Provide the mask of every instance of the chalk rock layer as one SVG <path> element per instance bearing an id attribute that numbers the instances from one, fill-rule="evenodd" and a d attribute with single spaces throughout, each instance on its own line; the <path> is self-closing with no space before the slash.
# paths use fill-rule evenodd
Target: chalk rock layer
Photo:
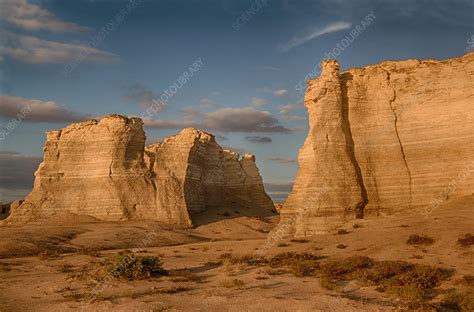
<path id="1" fill-rule="evenodd" d="M 229 152 L 224 150 L 217 144 L 213 135 L 191 128 L 182 130 L 178 135 L 168 138 L 161 142 L 144 147 L 145 136 L 141 119 L 115 115 L 111 115 L 98 120 L 90 120 L 73 124 L 61 130 L 47 132 L 47 138 L 44 149 L 44 159 L 35 174 L 35 181 L 33 190 L 20 204 L 13 206 L 9 220 L 35 220 L 43 216 L 67 213 L 90 216 L 103 220 L 116 220 L 137 219 L 156 220 L 175 225 L 192 226 L 192 215 L 214 207 L 225 209 L 229 201 L 244 200 L 254 210 L 269 214 L 274 205 L 266 193 L 253 156 L 244 156 L 240 161 L 238 155 L 234 156 L 233 161 L 229 161 L 226 156 Z M 235 166 L 234 172 L 227 169 L 231 166 Z M 237 181 L 233 185 L 228 181 Z M 247 158 L 251 159 L 249 165 Z"/>
<path id="2" fill-rule="evenodd" d="M 461 57 L 442 61 L 426 60 L 389 61 L 370 66 L 339 72 L 339 64 L 332 60 L 322 62 L 322 73 L 320 77 L 309 81 L 305 97 L 305 105 L 308 109 L 310 130 L 298 157 L 299 171 L 292 191 L 282 210 L 282 219 L 291 218 L 295 223 L 296 236 L 304 236 L 329 231 L 348 219 L 368 215 L 380 215 L 415 209 L 422 214 L 427 214 L 441 203 L 473 194 L 474 186 L 474 129 L 474 52 Z"/>

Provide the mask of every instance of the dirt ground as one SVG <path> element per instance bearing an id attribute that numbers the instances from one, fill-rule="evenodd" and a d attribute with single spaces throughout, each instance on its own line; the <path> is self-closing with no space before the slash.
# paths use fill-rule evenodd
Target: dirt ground
<path id="1" fill-rule="evenodd" d="M 298 277 L 284 270 L 270 272 L 268 268 L 242 265 L 220 265 L 216 262 L 222 254 L 229 253 L 235 256 L 252 255 L 267 242 L 268 233 L 278 224 L 278 216 L 265 218 L 251 217 L 237 217 L 202 225 L 194 229 L 178 229 L 153 222 L 99 222 L 90 218 L 51 220 L 47 223 L 18 226 L 8 225 L 0 226 L 0 311 L 263 311 L 408 311 L 407 303 L 393 296 L 377 291 L 375 286 L 363 286 L 354 281 L 346 282 L 339 291 L 322 288 L 318 278 L 310 276 Z M 376 260 L 399 260 L 456 270 L 454 275 L 435 289 L 439 297 L 450 289 L 473 288 L 458 283 L 465 276 L 474 275 L 473 246 L 462 246 L 456 241 L 467 233 L 474 234 L 474 199 L 468 199 L 440 207 L 427 217 L 415 212 L 387 217 L 351 221 L 346 224 L 347 233 L 334 233 L 314 236 L 298 241 L 288 238 L 277 242 L 264 252 L 266 257 L 288 251 L 318 255 L 325 261 L 357 255 L 368 256 Z M 139 280 L 110 279 L 98 281 L 91 270 L 97 262 L 130 248 L 136 255 L 157 256 L 163 261 L 163 267 L 172 274 Z M 435 241 L 429 245 L 410 245 L 406 243 L 411 234 L 429 235 Z M 144 247 L 137 251 L 136 247 Z"/>

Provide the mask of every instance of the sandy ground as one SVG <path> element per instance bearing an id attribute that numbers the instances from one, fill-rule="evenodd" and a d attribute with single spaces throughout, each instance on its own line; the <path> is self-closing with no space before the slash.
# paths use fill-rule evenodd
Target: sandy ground
<path id="1" fill-rule="evenodd" d="M 218 221 L 191 229 L 177 229 L 154 222 L 98 222 L 92 219 L 58 220 L 44 224 L 0 227 L 0 311 L 252 311 L 406 311 L 406 305 L 394 297 L 376 291 L 374 287 L 363 287 L 354 282 L 347 283 L 341 291 L 330 291 L 321 287 L 317 277 L 296 277 L 284 271 L 276 275 L 269 275 L 265 268 L 241 265 L 221 266 L 214 264 L 219 256 L 225 253 L 236 255 L 250 255 L 265 244 L 268 234 L 277 224 L 278 216 L 266 218 L 240 217 Z M 467 233 L 474 233 L 473 198 L 440 207 L 426 218 L 416 213 L 349 222 L 345 228 L 349 233 L 343 235 L 334 233 L 309 237 L 307 242 L 293 242 L 288 238 L 279 242 L 267 251 L 266 257 L 285 251 L 307 252 L 333 259 L 355 255 L 366 255 L 378 260 L 400 260 L 454 269 L 456 274 L 438 288 L 440 293 L 458 286 L 457 281 L 465 275 L 474 275 L 473 247 L 462 247 L 457 244 L 457 239 Z M 101 290 L 96 293 L 97 283 L 88 269 L 101 259 L 127 249 L 146 245 L 139 255 L 158 256 L 163 260 L 165 269 L 173 273 L 191 270 L 194 276 L 192 280 L 174 275 L 155 277 L 139 281 L 111 280 L 99 284 Z M 408 237 L 415 233 L 428 235 L 434 238 L 434 244 L 427 246 L 414 246 L 406 244 Z M 241 281 L 237 288 L 228 285 L 234 278 Z M 100 256 L 89 251 L 99 249 Z M 352 228 L 353 223 L 358 223 L 362 227 Z M 347 245 L 344 249 L 336 248 L 340 244 Z M 92 303 L 86 298 L 95 298 Z"/>

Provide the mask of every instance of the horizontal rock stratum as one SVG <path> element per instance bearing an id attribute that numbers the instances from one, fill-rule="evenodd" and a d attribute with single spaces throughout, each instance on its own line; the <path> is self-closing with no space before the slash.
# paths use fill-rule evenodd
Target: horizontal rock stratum
<path id="1" fill-rule="evenodd" d="M 34 188 L 25 200 L 12 204 L 11 214 L 6 222 L 21 222 L 40 219 L 45 216 L 67 213 L 90 216 L 103 220 L 113 221 L 135 219 L 156 220 L 175 225 L 192 226 L 192 215 L 213 209 L 224 213 L 226 209 L 241 210 L 241 214 L 268 215 L 274 207 L 272 201 L 266 193 L 253 155 L 247 154 L 240 159 L 238 154 L 228 150 L 224 150 L 217 144 L 213 135 L 199 130 L 188 128 L 162 142 L 145 147 L 145 136 L 142 119 L 117 115 L 110 115 L 98 120 L 89 120 L 72 124 L 64 129 L 48 132 L 44 150 L 44 158 L 35 174 Z"/>
<path id="2" fill-rule="evenodd" d="M 472 195 L 474 191 L 474 59 L 474 52 L 462 57 L 440 61 L 427 60 L 388 61 L 379 64 L 340 72 L 338 63 L 334 60 L 323 60 L 321 77 L 309 81 L 304 101 L 309 113 L 309 134 L 298 156 L 299 170 L 293 189 L 281 211 L 283 221 L 290 220 L 296 225 L 296 236 L 305 236 L 328 231 L 349 219 L 371 214 L 377 215 L 394 213 L 406 210 L 419 210 L 421 217 L 428 214 L 443 202 Z"/>

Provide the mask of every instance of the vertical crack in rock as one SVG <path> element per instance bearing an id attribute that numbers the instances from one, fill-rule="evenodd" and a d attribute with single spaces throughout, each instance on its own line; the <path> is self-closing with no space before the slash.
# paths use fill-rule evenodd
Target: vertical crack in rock
<path id="1" fill-rule="evenodd" d="M 412 177 L 411 172 L 408 165 L 403 145 L 401 141 L 398 129 L 398 116 L 396 112 L 396 110 L 394 106 L 394 103 L 396 99 L 396 93 L 395 89 L 391 85 L 391 79 L 390 81 L 391 76 L 390 72 L 384 69 L 387 75 L 387 82 L 388 86 L 392 89 L 393 93 L 392 97 L 389 100 L 389 104 L 394 116 L 394 126 L 395 132 L 399 145 L 402 156 L 402 158 L 406 168 L 409 180 L 410 203 L 409 207 L 413 200 L 412 187 Z"/>
<path id="2" fill-rule="evenodd" d="M 345 74 L 346 78 L 341 75 L 340 80 L 341 84 L 342 104 L 342 118 L 344 123 L 343 128 L 346 139 L 347 145 L 346 143 L 347 152 L 356 172 L 357 183 L 358 183 L 361 190 L 361 195 L 363 200 L 357 205 L 355 213 L 356 213 L 356 218 L 364 218 L 364 209 L 368 202 L 368 197 L 367 190 L 365 186 L 362 173 L 361 168 L 357 159 L 355 155 L 355 148 L 354 139 L 352 134 L 349 116 L 349 110 L 348 89 L 347 82 L 352 79 L 352 74 Z"/>

